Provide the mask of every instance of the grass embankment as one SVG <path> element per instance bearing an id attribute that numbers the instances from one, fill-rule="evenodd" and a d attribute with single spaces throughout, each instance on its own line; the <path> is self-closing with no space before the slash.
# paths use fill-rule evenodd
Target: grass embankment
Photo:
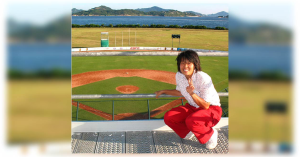
<path id="1" fill-rule="evenodd" d="M 70 139 L 71 126 L 70 119 L 70 100 L 71 90 L 70 92 L 71 82 L 68 80 L 14 80 L 8 82 L 7 86 L 8 90 L 7 97 L 8 104 L 7 109 L 7 139 L 9 143 L 23 143 L 46 142 L 54 142 L 69 141 Z"/>
<path id="2" fill-rule="evenodd" d="M 117 69 L 146 69 L 168 71 L 177 73 L 176 56 L 106 56 L 101 57 L 72 57 L 72 74 L 77 74 L 90 71 Z M 78 87 L 72 89 L 72 94 L 122 94 L 115 90 L 115 88 L 122 85 L 132 85 L 137 86 L 140 88 L 136 93 L 146 94 L 149 93 L 153 93 L 158 90 L 167 89 L 175 89 L 175 85 L 160 82 L 137 77 L 123 78 L 118 77 L 93 83 Z M 224 88 L 228 88 L 228 57 L 200 57 L 202 69 L 211 76 L 215 87 L 217 91 L 224 91 Z M 115 114 L 124 113 L 147 113 L 147 104 L 146 100 L 142 101 L 126 101 L 133 99 L 127 99 L 124 101 L 115 101 Z M 112 100 L 107 102 L 86 102 L 82 103 L 97 109 L 108 113 L 112 113 Z M 103 118 L 92 116 L 94 115 L 88 116 L 86 112 L 79 110 L 79 120 L 100 120 Z M 166 103 L 170 102 L 170 100 L 150 100 L 150 111 Z M 222 106 L 227 113 L 228 108 L 228 97 L 221 97 Z M 76 107 L 73 107 L 73 120 L 75 120 L 76 114 Z M 164 114 L 160 114 L 154 118 L 162 118 Z M 98 99 L 96 100 L 88 100 L 91 101 L 103 101 Z M 78 100 L 82 102 L 87 100 Z M 133 105 L 134 103 L 138 105 Z M 113 99 L 117 100 L 121 99 Z"/>
<path id="3" fill-rule="evenodd" d="M 122 31 L 123 33 L 123 47 L 135 47 L 133 46 L 142 47 L 172 47 L 172 41 L 171 34 L 181 34 L 180 43 L 179 47 L 179 39 L 173 39 L 173 47 L 175 47 L 201 49 L 228 51 L 228 30 L 205 30 L 193 29 L 171 28 L 109 28 L 72 28 L 72 48 L 81 47 L 101 47 L 100 41 L 101 37 L 101 32 L 109 32 L 109 47 L 122 47 Z"/>
<path id="4" fill-rule="evenodd" d="M 250 81 L 230 81 L 230 130 L 229 134 L 230 140 L 235 141 L 242 141 L 251 142 L 255 141 L 274 142 L 291 142 L 293 138 L 293 124 L 293 116 L 294 108 L 292 100 L 292 91 L 293 87 L 292 83 L 288 82 L 284 82 Z M 287 109 L 286 113 L 272 112 L 266 112 L 266 106 L 269 102 L 285 104 Z"/>

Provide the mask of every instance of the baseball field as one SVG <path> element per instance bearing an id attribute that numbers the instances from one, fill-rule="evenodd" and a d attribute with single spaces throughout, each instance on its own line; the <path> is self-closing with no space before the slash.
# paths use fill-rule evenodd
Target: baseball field
<path id="1" fill-rule="evenodd" d="M 164 89 L 176 89 L 175 74 L 177 71 L 176 56 L 103 56 L 101 57 L 72 57 L 72 94 L 124 94 L 124 92 L 117 90 L 117 87 L 128 85 L 138 87 L 138 90 L 133 94 L 152 94 L 156 91 Z M 218 92 L 225 91 L 224 89 L 228 87 L 228 57 L 200 57 L 201 64 L 203 71 L 209 74 L 212 78 L 215 87 Z M 120 101 L 120 99 L 114 99 L 114 112 L 116 115 L 121 114 L 131 114 L 135 113 L 144 114 L 146 119 L 148 116 L 147 99 L 127 99 L 124 101 Z M 73 100 L 76 101 L 80 101 L 81 105 L 86 105 L 94 109 L 110 114 L 112 113 L 112 101 L 102 100 L 96 99 L 98 100 Z M 103 116 L 97 116 L 96 114 L 89 112 L 85 109 L 81 108 L 79 111 L 79 120 L 104 120 Z M 161 98 L 159 99 L 150 99 L 149 102 L 151 111 L 175 100 L 165 100 Z M 221 97 L 222 106 L 226 110 L 228 103 L 228 97 Z M 151 118 L 162 118 L 164 114 L 165 110 L 160 110 L 161 113 Z M 76 116 L 76 102 L 73 106 L 73 121 Z M 99 80 L 92 81 L 85 83 L 88 79 L 92 79 L 98 78 Z M 178 102 L 175 106 L 181 105 L 181 101 Z M 164 79 L 165 77 L 169 79 Z"/>
<path id="2" fill-rule="evenodd" d="M 72 57 L 72 94 L 152 94 L 156 91 L 164 89 L 176 89 L 175 75 L 177 71 L 176 56 L 102 56 L 100 57 Z M 142 98 L 138 99 L 90 99 L 86 100 L 80 99 L 73 100 L 72 105 L 72 120 L 76 120 L 77 104 L 79 105 L 78 118 L 79 121 L 93 120 L 108 120 L 112 119 L 112 104 L 114 104 L 114 120 L 131 119 L 148 119 L 148 101 L 149 104 L 151 119 L 159 119 L 163 118 L 165 112 L 176 106 L 182 105 L 186 101 L 176 100 L 179 98 L 161 98 L 157 99 L 153 98 L 149 99 Z M 228 31 L 202 30 L 168 29 L 145 29 L 141 28 L 136 30 L 136 46 L 147 46 L 151 47 L 164 46 L 171 46 L 171 41 L 170 36 L 175 33 L 189 36 L 185 39 L 181 39 L 181 47 L 228 51 Z M 225 92 L 225 88 L 228 88 L 228 57 L 200 57 L 202 70 L 210 75 L 215 87 L 218 92 Z M 125 28 L 72 28 L 72 47 L 99 47 L 100 32 L 124 32 L 129 30 Z M 220 97 L 222 106 L 224 113 L 228 113 L 228 97 Z M 115 46 L 115 40 L 119 45 L 121 36 L 116 35 L 116 40 L 110 36 L 110 46 Z M 135 34 L 133 29 L 131 29 L 131 45 L 135 40 Z M 125 40 L 125 33 L 123 37 Z"/>

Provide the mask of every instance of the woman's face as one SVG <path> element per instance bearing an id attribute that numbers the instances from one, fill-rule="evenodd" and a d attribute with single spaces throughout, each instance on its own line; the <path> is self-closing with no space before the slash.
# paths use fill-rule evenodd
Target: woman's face
<path id="1" fill-rule="evenodd" d="M 186 59 L 183 59 L 180 64 L 180 69 L 181 73 L 185 75 L 187 77 L 193 76 L 192 75 L 193 73 L 195 68 L 193 63 Z"/>

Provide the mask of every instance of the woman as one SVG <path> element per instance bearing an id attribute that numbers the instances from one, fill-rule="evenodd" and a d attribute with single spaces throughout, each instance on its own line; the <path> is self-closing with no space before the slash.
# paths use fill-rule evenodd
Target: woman
<path id="1" fill-rule="evenodd" d="M 216 125 L 221 119 L 222 111 L 219 97 L 217 92 L 214 87 L 210 76 L 207 74 L 201 71 L 200 62 L 199 57 L 196 52 L 191 50 L 187 50 L 180 53 L 176 58 L 178 71 L 176 74 L 176 89 L 170 90 L 163 90 L 155 92 L 157 98 L 162 94 L 166 94 L 176 96 L 184 96 L 188 102 L 184 106 L 180 106 L 172 109 L 165 114 L 164 119 L 165 123 L 171 128 L 182 138 L 187 139 L 191 139 L 194 135 L 201 144 L 206 144 L 206 149 L 212 149 L 217 146 L 218 132 L 212 127 Z"/>

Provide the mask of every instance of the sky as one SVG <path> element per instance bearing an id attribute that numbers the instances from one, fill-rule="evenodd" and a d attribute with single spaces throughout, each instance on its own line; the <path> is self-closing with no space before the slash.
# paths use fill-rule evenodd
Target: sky
<path id="1" fill-rule="evenodd" d="M 43 25 L 49 23 L 49 22 L 58 18 L 65 15 L 71 15 L 71 3 L 65 2 L 67 3 L 39 2 L 27 2 L 21 1 L 23 2 L 12 1 L 7 4 L 6 11 L 6 15 L 8 18 L 12 18 L 17 21 L 21 23 L 31 23 L 37 25 Z"/>
<path id="2" fill-rule="evenodd" d="M 229 6 L 230 12 L 230 14 L 235 15 L 235 16 L 240 18 L 249 22 L 267 22 L 271 24 L 279 25 L 286 28 L 292 29 L 294 25 L 294 12 L 292 3 L 272 3 L 274 4 L 266 3 L 260 3 L 259 5 L 256 3 L 244 3 L 242 4 L 232 4 Z"/>
<path id="3" fill-rule="evenodd" d="M 24 22 L 38 25 L 42 25 L 46 24 L 60 16 L 71 14 L 71 9 L 74 8 L 86 10 L 99 6 L 104 5 L 114 9 L 121 9 L 128 8 L 126 9 L 148 8 L 153 6 L 157 6 L 166 9 L 173 9 L 181 11 L 193 11 L 205 14 L 213 14 L 221 11 L 225 11 L 245 21 L 256 22 L 262 21 L 280 25 L 289 28 L 293 28 L 295 18 L 293 12 L 296 4 L 288 1 L 290 0 L 281 0 L 278 2 L 275 0 L 263 3 L 259 1 L 250 2 L 246 0 L 242 3 L 238 2 L 232 2 L 224 3 L 224 1 L 212 0 L 208 2 L 197 0 L 184 0 L 186 1 L 173 0 L 168 3 L 162 0 L 151 0 L 152 4 L 145 1 L 141 2 L 140 0 L 137 2 L 133 0 L 127 0 L 126 2 L 118 0 L 109 0 L 110 3 L 99 3 L 99 0 L 85 0 L 83 4 L 83 0 L 62 1 L 52 0 L 53 1 L 47 0 L 43 1 L 27 0 L 26 2 L 15 0 L 11 0 L 5 8 L 6 16 L 14 19 L 19 22 Z"/>

